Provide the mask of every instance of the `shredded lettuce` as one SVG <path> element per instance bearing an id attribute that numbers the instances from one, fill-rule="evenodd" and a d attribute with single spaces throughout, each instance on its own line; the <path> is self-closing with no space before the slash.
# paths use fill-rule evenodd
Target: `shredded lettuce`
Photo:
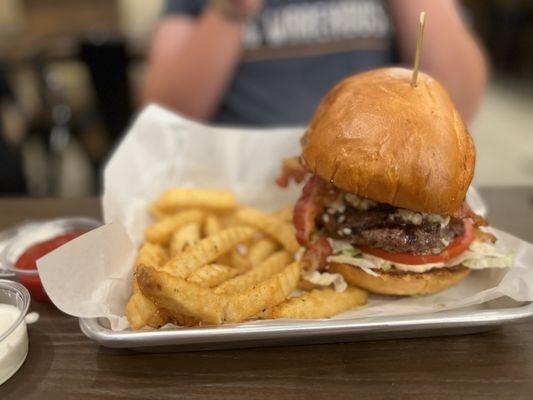
<path id="1" fill-rule="evenodd" d="M 502 257 L 506 254 L 501 253 L 492 242 L 484 242 L 476 240 L 470 245 L 469 250 L 470 252 L 479 254 L 490 257 Z"/>
<path id="2" fill-rule="evenodd" d="M 385 271 L 386 271 L 390 270 L 393 266 L 392 263 L 388 262 L 383 262 L 381 265 L 381 269 Z"/>
<path id="3" fill-rule="evenodd" d="M 340 240 L 328 239 L 333 251 L 333 255 L 328 257 L 328 262 L 334 262 L 352 265 L 360 268 L 367 273 L 373 276 L 378 276 L 375 270 L 386 271 L 394 267 L 400 270 L 421 273 L 436 268 L 448 267 L 461 264 L 472 269 L 497 268 L 502 268 L 511 267 L 513 263 L 514 253 L 501 253 L 493 243 L 476 240 L 470 245 L 469 249 L 459 256 L 447 262 L 433 263 L 414 265 L 409 265 L 390 262 L 378 257 L 363 253 L 358 249 L 347 242 Z"/>
<path id="4" fill-rule="evenodd" d="M 500 253 L 492 243 L 486 242 L 474 241 L 471 245 L 468 251 L 464 252 L 464 259 L 460 262 L 465 266 L 472 269 L 497 268 L 503 268 L 512 267 L 514 256 L 514 252 L 504 253 Z"/>
<path id="5" fill-rule="evenodd" d="M 352 248 L 354 249 L 348 249 L 341 252 L 341 254 L 346 256 L 355 257 L 361 254 L 360 250 L 356 248 Z"/>
<path id="6" fill-rule="evenodd" d="M 361 254 L 360 250 L 352 245 L 348 242 L 343 240 L 339 240 L 328 238 L 331 247 L 334 254 L 341 254 L 346 256 L 355 257 Z"/>
<path id="7" fill-rule="evenodd" d="M 374 269 L 381 269 L 379 266 L 372 262 L 361 257 L 353 257 L 341 255 L 335 255 L 333 256 L 329 256 L 327 259 L 328 262 L 340 263 L 352 265 L 360 268 L 367 273 L 374 276 L 379 276 L 379 274 L 371 270 Z"/>
<path id="8" fill-rule="evenodd" d="M 462 266 L 463 265 L 471 269 L 497 268 L 504 268 L 511 267 L 514 259 L 514 254 L 510 253 L 500 257 L 492 257 L 478 258 L 468 259 L 462 262 Z"/>

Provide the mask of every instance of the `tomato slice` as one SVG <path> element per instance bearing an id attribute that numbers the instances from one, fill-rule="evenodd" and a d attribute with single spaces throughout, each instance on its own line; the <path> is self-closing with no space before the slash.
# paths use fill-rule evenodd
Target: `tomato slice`
<path id="1" fill-rule="evenodd" d="M 415 255 L 408 253 L 394 253 L 382 249 L 365 246 L 361 246 L 359 247 L 361 251 L 392 262 L 410 265 L 414 265 L 445 262 L 458 256 L 462 253 L 467 250 L 470 244 L 475 238 L 474 226 L 470 219 L 463 220 L 465 230 L 464 235 L 453 240 L 441 253 L 435 254 Z"/>

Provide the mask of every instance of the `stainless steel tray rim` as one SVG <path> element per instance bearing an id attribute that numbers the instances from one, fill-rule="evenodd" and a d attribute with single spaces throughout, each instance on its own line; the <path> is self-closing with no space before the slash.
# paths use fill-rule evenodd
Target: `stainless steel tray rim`
<path id="1" fill-rule="evenodd" d="M 520 320 L 533 316 L 533 303 L 527 303 L 518 307 L 493 310 L 457 310 L 424 314 L 417 314 L 394 317 L 374 317 L 362 319 L 346 319 L 299 321 L 283 325 L 278 324 L 260 325 L 231 325 L 227 326 L 136 331 L 112 331 L 101 326 L 96 318 L 80 319 L 80 328 L 86 336 L 105 346 L 123 348 L 148 347 L 167 345 L 174 345 L 179 346 L 188 344 L 225 342 L 229 343 L 245 340 L 261 340 L 303 337 L 316 337 L 332 335 L 352 335 L 385 332 L 418 331 L 458 327 L 488 327 Z"/>

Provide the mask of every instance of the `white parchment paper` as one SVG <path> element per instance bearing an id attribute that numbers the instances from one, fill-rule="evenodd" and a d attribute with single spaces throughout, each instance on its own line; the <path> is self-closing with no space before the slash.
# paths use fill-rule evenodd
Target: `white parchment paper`
<path id="1" fill-rule="evenodd" d="M 105 225 L 74 240 L 39 260 L 38 267 L 42 282 L 53 303 L 65 313 L 78 317 L 103 317 L 108 319 L 113 330 L 128 329 L 128 324 L 123 312 L 130 294 L 130 286 L 133 264 L 137 249 L 143 238 L 144 229 L 151 221 L 146 207 L 166 189 L 175 186 L 195 186 L 227 189 L 233 191 L 241 202 L 267 210 L 272 210 L 292 203 L 297 199 L 300 188 L 279 189 L 274 182 L 282 159 L 299 154 L 302 129 L 276 129 L 262 130 L 212 127 L 192 122 L 156 106 L 149 106 L 139 116 L 110 160 L 105 170 L 103 204 Z M 503 296 L 507 296 L 519 301 L 533 300 L 533 245 L 500 231 L 492 230 L 498 238 L 498 247 L 516 251 L 514 268 L 473 271 L 469 277 L 450 289 L 430 296 L 398 299 L 376 296 L 372 296 L 367 307 L 341 314 L 334 318 L 364 318 L 381 316 L 432 312 L 475 305 Z M 486 210 L 476 191 L 470 191 L 468 200 L 474 210 L 483 215 Z M 269 324 L 269 321 L 261 321 L 254 324 Z"/>

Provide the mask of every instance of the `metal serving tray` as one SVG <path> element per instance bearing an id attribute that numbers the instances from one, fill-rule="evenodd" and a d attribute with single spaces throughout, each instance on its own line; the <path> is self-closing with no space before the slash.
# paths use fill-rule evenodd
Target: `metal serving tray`
<path id="1" fill-rule="evenodd" d="M 467 334 L 488 331 L 503 325 L 533 317 L 533 302 L 517 302 L 505 297 L 476 306 L 448 311 L 390 317 L 378 317 L 359 319 L 309 320 L 280 323 L 273 320 L 266 324 L 249 323 L 214 327 L 179 328 L 133 331 L 111 331 L 105 321 L 95 318 L 80 319 L 80 328 L 86 336 L 104 346 L 112 348 L 126 348 L 146 352 L 189 351 L 301 344 L 341 342 Z M 471 186 L 467 195 L 469 204 L 478 215 L 486 215 L 486 207 L 478 192 Z"/>
<path id="2" fill-rule="evenodd" d="M 274 321 L 270 324 L 242 324 L 213 327 L 182 328 L 134 331 L 113 331 L 105 327 L 98 318 L 80 319 L 80 328 L 86 336 L 104 346 L 112 348 L 127 348 L 145 352 L 182 351 L 189 351 L 283 345 L 358 341 L 384 339 L 422 337 L 476 333 L 491 330 L 503 325 L 533 317 L 533 302 L 518 303 L 510 299 L 499 299 L 478 306 L 449 311 L 426 314 L 345 320 L 313 320 L 279 324 Z"/>

